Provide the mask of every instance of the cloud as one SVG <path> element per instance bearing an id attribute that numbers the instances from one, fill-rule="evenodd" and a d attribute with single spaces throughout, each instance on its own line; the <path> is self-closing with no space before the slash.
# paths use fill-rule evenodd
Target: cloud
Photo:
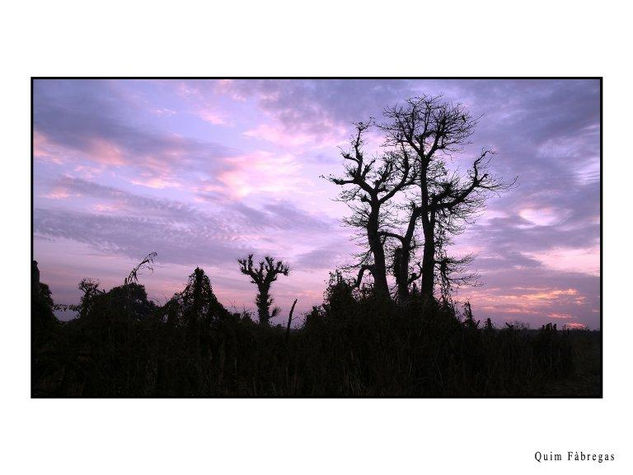
<path id="1" fill-rule="evenodd" d="M 555 248 L 540 252 L 525 253 L 530 257 L 537 260 L 548 269 L 565 272 L 578 272 L 596 276 L 600 276 L 600 250 L 599 246 L 587 248 Z"/>
<path id="2" fill-rule="evenodd" d="M 347 131 L 342 127 L 337 127 L 330 125 L 324 126 L 330 131 L 317 134 L 313 134 L 299 131 L 290 131 L 282 124 L 271 124 L 263 123 L 252 129 L 248 130 L 243 133 L 245 136 L 273 143 L 284 148 L 293 148 L 304 147 L 308 145 L 314 148 L 334 148 L 345 141 Z"/>
<path id="3" fill-rule="evenodd" d="M 298 190 L 301 186 L 306 184 L 306 179 L 300 175 L 301 164 L 290 154 L 278 154 L 262 151 L 256 151 L 249 154 L 235 156 L 227 159 L 225 169 L 218 174 L 216 181 L 224 187 L 225 193 L 236 199 L 241 199 L 251 194 L 264 193 L 287 196 Z M 218 185 L 214 185 L 207 190 L 218 191 Z"/>
<path id="4" fill-rule="evenodd" d="M 169 178 L 175 175 L 205 169 L 210 174 L 222 167 L 222 159 L 236 155 L 239 151 L 218 143 L 189 138 L 173 132 L 163 132 L 145 127 L 134 118 L 135 106 L 108 81 L 50 80 L 36 80 L 34 86 L 34 130 L 37 138 L 35 152 L 35 159 L 50 157 L 52 146 L 58 160 L 71 160 L 77 164 L 89 161 L 114 167 L 126 166 L 136 170 L 143 183 L 165 186 L 177 186 L 178 181 Z"/>
<path id="5" fill-rule="evenodd" d="M 262 134 L 272 141 L 278 141 L 283 135 L 294 136 L 300 141 L 331 142 L 335 143 L 345 140 L 351 129 L 351 124 L 380 114 L 384 107 L 416 93 L 411 81 L 401 80 L 383 80 L 379 81 L 361 80 L 282 80 L 276 81 L 235 80 L 223 83 L 218 90 L 239 100 L 254 98 L 261 109 L 275 121 L 275 128 L 259 129 L 249 132 Z"/>
<path id="6" fill-rule="evenodd" d="M 223 116 L 216 112 L 208 110 L 202 110 L 198 112 L 199 117 L 203 120 L 209 122 L 214 125 L 224 125 L 228 122 Z"/>
<path id="7" fill-rule="evenodd" d="M 519 216 L 533 225 L 538 226 L 550 226 L 558 224 L 564 221 L 567 216 L 566 210 L 559 210 L 552 208 L 526 208 L 519 211 Z"/>
<path id="8" fill-rule="evenodd" d="M 337 145 L 347 140 L 353 122 L 381 116 L 382 109 L 420 93 L 443 94 L 446 100 L 464 103 L 475 116 L 483 115 L 471 144 L 448 160 L 450 167 L 465 169 L 482 145 L 496 149 L 491 172 L 509 181 L 518 175 L 519 187 L 489 200 L 486 212 L 456 240 L 456 249 L 477 249 L 473 269 L 481 272 L 484 287 L 464 290 L 472 293 L 474 307 L 485 304 L 488 313 L 499 318 L 525 315 L 534 323 L 572 315 L 575 323 L 596 327 L 599 307 L 600 165 L 600 101 L 598 80 L 385 80 L 67 81 L 36 80 L 34 84 L 35 226 L 38 237 L 56 239 L 63 235 L 93 247 L 136 258 L 145 254 L 149 245 L 164 249 L 160 256 L 175 263 L 226 262 L 246 252 L 284 253 L 300 269 L 332 270 L 353 249 L 335 218 L 341 211 L 330 202 L 338 190 L 318 181 L 318 175 L 341 172 Z M 321 295 L 322 288 L 309 288 L 305 295 Z M 377 135 L 370 142 L 375 149 L 381 141 Z M 575 289 L 576 295 L 551 293 Z"/>
<path id="9" fill-rule="evenodd" d="M 506 315 L 513 315 L 515 319 L 517 314 L 528 317 L 528 322 L 536 317 L 542 320 L 547 318 L 562 319 L 572 318 L 572 314 L 581 314 L 586 313 L 585 305 L 587 298 L 576 289 L 572 288 L 564 289 L 547 287 L 525 288 L 515 286 L 513 287 L 494 287 L 483 290 L 468 290 L 468 296 L 477 310 L 499 317 Z"/>
<path id="10" fill-rule="evenodd" d="M 558 319 L 563 319 L 563 320 L 575 318 L 570 314 L 566 313 L 551 313 L 547 315 L 549 318 Z"/>
<path id="11" fill-rule="evenodd" d="M 231 263 L 241 251 L 245 243 L 240 243 L 240 237 L 225 227 L 211 219 L 204 223 L 170 219 L 126 215 L 94 214 L 79 211 L 44 209 L 34 209 L 35 222 L 34 233 L 46 236 L 59 237 L 89 244 L 101 251 L 136 258 L 141 257 L 152 251 L 158 252 L 162 262 L 195 265 L 200 262 L 219 264 Z"/>
<path id="12" fill-rule="evenodd" d="M 300 255 L 296 260 L 297 266 L 309 269 L 323 269 L 331 271 L 340 266 L 345 260 L 349 258 L 349 252 L 346 251 L 345 242 L 342 238 L 341 240 L 329 243 L 327 245 L 311 250 Z"/>
<path id="13" fill-rule="evenodd" d="M 570 322 L 565 324 L 565 327 L 576 330 L 582 330 L 587 328 L 587 325 L 584 324 L 579 322 Z"/>
<path id="14" fill-rule="evenodd" d="M 99 249 L 135 258 L 144 253 L 156 250 L 165 262 L 194 264 L 198 262 L 230 263 L 240 255 L 262 246 L 258 239 L 270 242 L 299 241 L 307 234 L 317 238 L 321 234 L 331 234 L 330 229 L 338 224 L 327 217 L 308 213 L 285 201 L 271 203 L 258 210 L 241 203 L 231 203 L 210 213 L 203 212 L 190 205 L 172 200 L 152 198 L 127 192 L 116 188 L 66 176 L 56 182 L 55 186 L 74 196 L 77 203 L 85 203 L 78 209 L 35 208 L 34 213 L 34 231 L 39 235 L 72 239 L 90 244 Z"/>

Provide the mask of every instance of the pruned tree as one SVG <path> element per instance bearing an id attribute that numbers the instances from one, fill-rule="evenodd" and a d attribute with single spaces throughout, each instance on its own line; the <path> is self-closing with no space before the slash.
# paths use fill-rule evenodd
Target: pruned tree
<path id="1" fill-rule="evenodd" d="M 464 226 L 483 209 L 487 196 L 507 189 L 515 183 L 504 184 L 487 171 L 493 151 L 485 148 L 476 156 L 469 171 L 464 175 L 448 170 L 447 163 L 454 153 L 461 152 L 474 132 L 480 117 L 474 117 L 460 104 L 455 105 L 427 95 L 407 100 L 405 104 L 391 107 L 384 111 L 386 121 L 379 126 L 386 136 L 384 145 L 409 158 L 415 171 L 415 194 L 408 205 L 408 216 L 405 232 L 382 231 L 382 235 L 388 238 L 395 238 L 399 244 L 399 250 L 394 257 L 399 260 L 394 267 L 399 297 L 403 300 L 407 298 L 412 277 L 419 275 L 410 272 L 413 250 L 419 245 L 416 241 L 416 230 L 421 223 L 422 257 L 420 267 L 421 284 L 419 289 L 424 299 L 432 298 L 438 277 L 445 290 L 458 280 L 450 274 L 467 264 L 467 260 L 452 258 L 445 253 L 452 236 L 462 231 Z"/>
<path id="2" fill-rule="evenodd" d="M 364 136 L 374 124 L 372 120 L 355 124 L 356 130 L 350 142 L 352 147 L 348 150 L 341 150 L 341 154 L 346 163 L 343 177 L 328 176 L 328 180 L 337 185 L 343 187 L 339 195 L 339 200 L 345 202 L 353 211 L 352 215 L 345 220 L 346 224 L 359 230 L 368 245 L 368 252 L 359 255 L 359 261 L 356 265 L 358 272 L 355 285 L 360 286 L 365 272 L 369 272 L 373 278 L 373 289 L 377 297 L 389 299 L 389 290 L 387 280 L 387 264 L 384 229 L 388 221 L 388 210 L 392 207 L 390 201 L 400 192 L 413 185 L 416 174 L 408 150 L 394 150 L 386 152 L 377 157 L 366 159 L 364 151 Z"/>
<path id="3" fill-rule="evenodd" d="M 274 299 L 270 295 L 270 288 L 272 283 L 277 280 L 278 275 L 288 276 L 289 272 L 289 267 L 281 261 L 275 261 L 273 257 L 267 256 L 256 267 L 253 262 L 253 254 L 250 254 L 247 258 L 239 259 L 240 271 L 251 278 L 251 282 L 257 285 L 258 290 L 258 294 L 255 301 L 258 311 L 259 323 L 268 324 L 271 317 L 270 308 Z"/>

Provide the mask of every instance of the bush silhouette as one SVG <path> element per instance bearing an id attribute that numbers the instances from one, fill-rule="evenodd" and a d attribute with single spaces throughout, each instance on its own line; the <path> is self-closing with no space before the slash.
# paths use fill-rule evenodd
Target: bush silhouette
<path id="1" fill-rule="evenodd" d="M 293 396 L 390 397 L 579 396 L 600 396 L 599 366 L 577 365 L 594 353 L 600 340 L 595 332 L 560 331 L 553 324 L 534 331 L 514 325 L 497 330 L 488 319 L 481 329 L 469 304 L 461 316 L 449 300 L 429 303 L 414 293 L 405 306 L 379 297 L 372 292 L 363 292 L 335 271 L 324 293 L 324 303 L 307 314 L 303 326 L 293 329 L 254 322 L 246 315 L 227 311 L 213 293 L 210 279 L 201 268 L 194 269 L 185 288 L 161 307 L 148 300 L 144 287 L 136 282 L 104 290 L 83 280 L 84 295 L 76 309 L 80 317 L 62 324 L 51 313 L 54 305 L 46 285 L 33 286 L 33 349 L 32 396 L 97 397 L 282 397 Z"/>

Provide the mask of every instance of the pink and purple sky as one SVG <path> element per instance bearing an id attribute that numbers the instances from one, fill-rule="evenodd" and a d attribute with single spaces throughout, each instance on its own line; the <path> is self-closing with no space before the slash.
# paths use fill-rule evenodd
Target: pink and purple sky
<path id="1" fill-rule="evenodd" d="M 454 166 L 465 170 L 471 153 L 485 145 L 496 149 L 493 172 L 509 180 L 518 175 L 518 187 L 489 200 L 485 212 L 455 241 L 454 254 L 476 253 L 471 269 L 480 273 L 480 287 L 460 289 L 457 299 L 470 299 L 476 319 L 492 318 L 497 324 L 520 320 L 534 328 L 550 322 L 576 327 L 600 328 L 600 82 L 594 80 L 173 80 L 35 80 L 33 94 L 34 151 L 33 172 L 34 257 L 39 263 L 42 281 L 50 285 L 56 303 L 76 303 L 79 299 L 78 281 L 86 277 L 98 279 L 104 288 L 120 285 L 130 269 L 152 250 L 158 253 L 154 272 L 139 277 L 151 297 L 161 304 L 185 286 L 187 277 L 197 265 L 208 271 L 215 292 L 227 308 L 254 310 L 255 286 L 239 272 L 236 259 L 251 253 L 280 257 L 291 265 L 291 274 L 273 283 L 272 293 L 285 319 L 292 299 L 298 298 L 297 310 L 304 311 L 321 302 L 329 271 L 351 262 L 358 249 L 340 219 L 350 213 L 344 204 L 334 201 L 339 189 L 319 176 L 341 173 L 342 161 L 337 147 L 346 145 L 354 122 L 380 116 L 383 108 L 426 93 L 464 104 L 474 116 L 483 115 L 471 145 L 455 158 Z M 377 149 L 381 142 L 376 136 L 369 146 Z"/>

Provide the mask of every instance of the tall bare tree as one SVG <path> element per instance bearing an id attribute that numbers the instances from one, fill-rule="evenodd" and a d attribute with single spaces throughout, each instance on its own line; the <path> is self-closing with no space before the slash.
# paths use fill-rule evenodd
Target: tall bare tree
<path id="1" fill-rule="evenodd" d="M 437 276 L 439 276 L 444 289 L 450 288 L 451 273 L 468 261 L 447 257 L 446 246 L 450 241 L 450 236 L 461 232 L 465 223 L 483 209 L 485 200 L 490 192 L 500 192 L 513 184 L 504 184 L 487 171 L 493 151 L 485 148 L 474 158 L 470 170 L 463 176 L 448 170 L 447 161 L 454 153 L 461 152 L 474 132 L 480 118 L 472 116 L 461 104 L 454 105 L 444 101 L 439 97 L 424 96 L 408 99 L 405 104 L 391 107 L 384 111 L 386 122 L 379 126 L 386 136 L 385 145 L 410 158 L 416 171 L 416 197 L 411 200 L 405 233 L 385 231 L 384 236 L 397 239 L 400 245 L 395 254 L 396 261 L 394 267 L 400 299 L 406 299 L 409 291 L 408 286 L 412 278 L 421 277 L 421 293 L 424 298 L 432 298 Z M 411 252 L 416 246 L 416 227 L 419 222 L 422 227 L 423 252 L 419 275 L 410 273 Z"/>
<path id="2" fill-rule="evenodd" d="M 281 261 L 275 261 L 271 256 L 266 256 L 263 261 L 259 262 L 258 266 L 254 266 L 252 253 L 246 258 L 237 260 L 240 265 L 240 271 L 251 278 L 251 282 L 257 285 L 258 289 L 258 294 L 256 298 L 256 303 L 258 311 L 258 316 L 260 323 L 268 324 L 271 317 L 270 310 L 273 300 L 270 294 L 270 288 L 272 283 L 277 280 L 278 275 L 288 276 L 289 272 L 289 267 Z"/>
<path id="3" fill-rule="evenodd" d="M 368 271 L 372 275 L 375 295 L 381 298 L 389 298 L 389 290 L 387 280 L 387 261 L 385 253 L 385 238 L 383 232 L 387 218 L 385 211 L 390 201 L 400 192 L 413 184 L 416 174 L 407 150 L 402 153 L 388 151 L 375 158 L 366 158 L 364 153 L 365 135 L 374 124 L 370 121 L 355 123 L 356 131 L 350 142 L 352 148 L 340 151 L 345 162 L 345 171 L 342 177 L 328 176 L 328 180 L 337 185 L 343 187 L 338 198 L 347 204 L 354 212 L 345 222 L 352 227 L 359 229 L 366 240 L 369 248 L 368 252 L 361 255 L 358 264 L 358 274 L 355 284 L 360 286 L 364 273 Z"/>

